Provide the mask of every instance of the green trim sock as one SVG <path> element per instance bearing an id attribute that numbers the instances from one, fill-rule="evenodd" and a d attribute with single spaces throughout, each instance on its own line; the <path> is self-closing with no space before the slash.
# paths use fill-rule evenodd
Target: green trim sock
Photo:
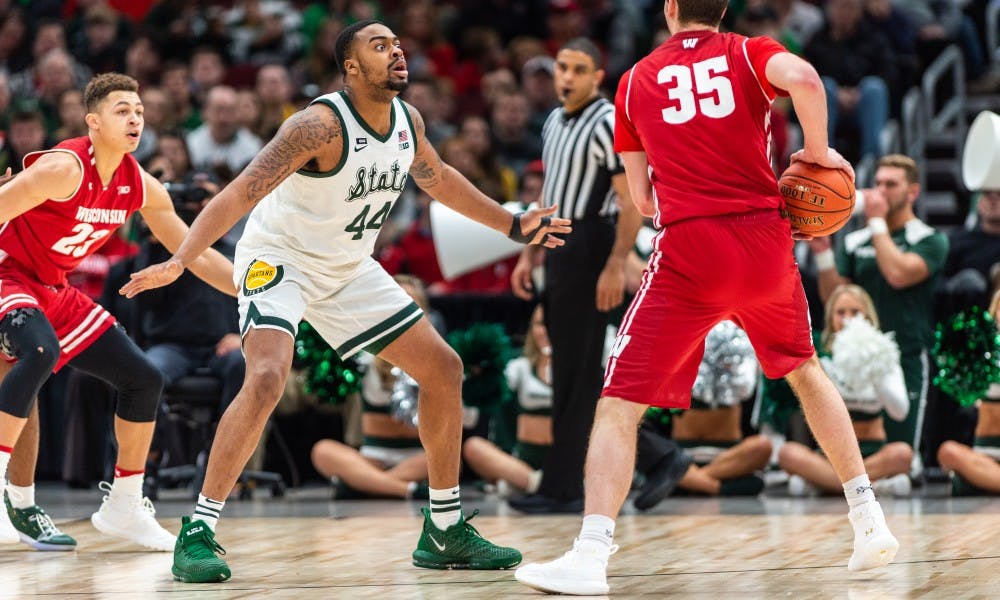
<path id="1" fill-rule="evenodd" d="M 867 474 L 864 473 L 842 484 L 849 507 L 853 509 L 867 502 L 874 502 L 875 498 L 870 480 Z"/>
<path id="2" fill-rule="evenodd" d="M 27 486 L 16 486 L 8 482 L 6 488 L 8 492 L 8 497 L 12 507 L 16 509 L 27 509 L 35 504 L 35 488 L 34 484 Z"/>
<path id="3" fill-rule="evenodd" d="M 209 498 L 199 493 L 198 501 L 191 519 L 192 521 L 201 520 L 210 527 L 213 532 L 216 530 L 218 520 L 219 520 L 225 501 L 220 501 Z"/>
<path id="4" fill-rule="evenodd" d="M 429 489 L 429 502 L 431 515 L 431 519 L 435 527 L 442 531 L 458 523 L 462 515 L 459 486 L 447 489 Z"/>

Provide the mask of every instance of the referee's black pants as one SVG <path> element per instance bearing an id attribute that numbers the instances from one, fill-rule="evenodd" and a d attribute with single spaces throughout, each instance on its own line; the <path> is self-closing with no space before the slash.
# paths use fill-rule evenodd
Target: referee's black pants
<path id="1" fill-rule="evenodd" d="M 562 247 L 548 250 L 546 255 L 543 299 L 546 325 L 552 346 L 552 382 L 553 394 L 552 423 L 553 443 L 548 452 L 538 493 L 559 500 L 571 500 L 583 497 L 583 471 L 589 436 L 603 382 L 602 356 L 609 315 L 596 309 L 596 284 L 615 243 L 615 224 L 609 220 L 573 221 L 573 230 Z"/>

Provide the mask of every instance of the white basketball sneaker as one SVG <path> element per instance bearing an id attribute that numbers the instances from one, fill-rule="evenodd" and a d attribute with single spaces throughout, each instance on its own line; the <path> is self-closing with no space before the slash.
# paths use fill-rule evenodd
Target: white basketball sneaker
<path id="1" fill-rule="evenodd" d="M 884 566 L 892 561 L 899 547 L 899 543 L 889 530 L 882 509 L 877 501 L 870 501 L 852 509 L 848 516 L 855 532 L 854 549 L 848 565 L 849 571 L 861 571 Z"/>
<path id="2" fill-rule="evenodd" d="M 558 559 L 544 563 L 532 563 L 518 568 L 515 572 L 515 578 L 522 584 L 547 593 L 559 593 L 577 595 L 606 595 L 609 591 L 606 575 L 608 558 L 618 550 L 618 545 L 613 545 L 607 554 L 594 549 L 588 544 L 580 544 L 579 540 L 575 540 L 573 548 Z"/>
<path id="3" fill-rule="evenodd" d="M 0 506 L 0 543 L 16 543 L 20 542 L 20 538 L 18 532 L 14 526 L 7 511 L 5 506 Z M 3 490 L 0 487 L 0 498 L 3 494 Z M 2 478 L 0 478 L 0 482 L 2 482 Z"/>
<path id="4" fill-rule="evenodd" d="M 160 526 L 154 518 L 155 510 L 149 498 L 137 496 L 111 494 L 111 485 L 106 482 L 101 482 L 98 488 L 109 493 L 104 496 L 101 508 L 91 516 L 93 526 L 104 534 L 129 540 L 151 549 L 159 551 L 173 551 L 176 537 Z"/>

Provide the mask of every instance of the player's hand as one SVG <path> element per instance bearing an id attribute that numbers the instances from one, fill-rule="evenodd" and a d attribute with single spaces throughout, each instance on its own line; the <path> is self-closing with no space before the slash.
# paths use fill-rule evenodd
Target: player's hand
<path id="1" fill-rule="evenodd" d="M 624 261 L 611 257 L 602 270 L 597 281 L 596 292 L 596 306 L 599 311 L 608 312 L 623 303 L 625 282 Z"/>
<path id="2" fill-rule="evenodd" d="M 142 291 L 165 286 L 178 279 L 184 271 L 183 263 L 172 257 L 170 260 L 150 266 L 130 276 L 131 280 L 119 289 L 119 293 L 128 298 L 132 298 Z"/>
<path id="3" fill-rule="evenodd" d="M 867 219 L 878 217 L 885 218 L 889 211 L 888 201 L 883 193 L 876 188 L 863 190 L 864 200 L 864 213 Z"/>
<path id="4" fill-rule="evenodd" d="M 567 234 L 571 232 L 571 220 L 551 216 L 558 208 L 557 204 L 546 208 L 536 208 L 514 215 L 514 219 L 519 222 L 513 224 L 509 236 L 516 241 L 533 245 L 539 245 L 549 248 L 553 248 L 564 245 L 565 241 L 554 234 Z"/>
<path id="5" fill-rule="evenodd" d="M 855 181 L 855 173 L 851 164 L 833 148 L 827 147 L 825 151 L 821 152 L 809 152 L 805 149 L 800 150 L 792 154 L 790 158 L 791 162 L 800 161 L 806 162 L 833 169 L 842 169 L 849 173 L 852 182 Z"/>
<path id="6" fill-rule="evenodd" d="M 534 287 L 531 278 L 531 273 L 533 269 L 533 262 L 528 252 L 522 252 L 511 274 L 511 284 L 514 295 L 524 300 L 531 300 L 533 295 Z"/>
<path id="7" fill-rule="evenodd" d="M 800 241 L 810 241 L 815 239 L 813 235 L 796 230 L 793 229 L 791 236 L 793 240 Z"/>
<path id="8" fill-rule="evenodd" d="M 1 186 L 12 180 L 14 176 L 10 167 L 8 167 L 4 173 L 0 177 L 0 186 Z"/>

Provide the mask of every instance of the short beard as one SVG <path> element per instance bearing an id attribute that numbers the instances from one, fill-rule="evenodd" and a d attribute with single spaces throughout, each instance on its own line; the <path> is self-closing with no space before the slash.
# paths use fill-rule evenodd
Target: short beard
<path id="1" fill-rule="evenodd" d="M 372 91 L 373 97 L 381 97 L 381 91 L 393 92 L 393 95 L 398 94 L 406 90 L 408 86 L 408 80 L 397 81 L 392 79 L 391 75 L 387 75 L 387 79 L 381 82 L 376 82 L 372 80 L 371 73 L 363 66 L 361 66 L 361 73 L 365 81 L 369 86 Z"/>

